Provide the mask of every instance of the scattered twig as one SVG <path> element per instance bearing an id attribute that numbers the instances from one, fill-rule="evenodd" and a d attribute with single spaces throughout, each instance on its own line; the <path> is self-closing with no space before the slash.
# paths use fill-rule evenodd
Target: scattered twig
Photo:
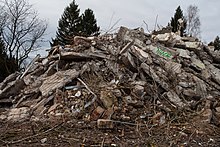
<path id="1" fill-rule="evenodd" d="M 85 87 L 88 91 L 94 95 L 93 99 L 86 104 L 85 104 L 84 108 L 90 107 L 89 106 L 93 103 L 94 103 L 97 98 L 97 95 L 88 87 L 86 83 L 79 78 L 77 78 Z"/>
<path id="2" fill-rule="evenodd" d="M 60 137 L 67 140 L 68 140 L 81 141 L 79 139 L 73 138 L 69 138 L 62 136 Z"/>
<path id="3" fill-rule="evenodd" d="M 1 141 L 8 145 L 9 144 L 15 144 L 26 140 L 32 138 L 45 134 L 53 130 L 63 124 L 63 122 L 59 124 L 41 133 L 36 134 L 31 136 L 26 137 L 19 140 L 13 141 L 5 141 L 0 139 L 0 141 Z"/>
<path id="4" fill-rule="evenodd" d="M 111 120 L 113 123 L 117 123 L 126 125 L 135 126 L 142 127 L 146 127 L 146 124 L 140 124 L 127 122 L 121 121 Z M 154 124 L 150 125 L 147 126 L 151 127 L 158 126 L 156 125 L 158 124 Z"/>
<path id="5" fill-rule="evenodd" d="M 190 136 L 189 135 L 188 143 L 190 143 L 190 139 L 191 140 L 193 135 L 196 133 L 196 128 Z"/>
<path id="6" fill-rule="evenodd" d="M 104 147 L 104 143 L 105 139 L 103 137 L 103 140 L 101 144 L 101 147 Z"/>
<path id="7" fill-rule="evenodd" d="M 94 95 L 97 95 L 95 93 L 91 91 L 91 90 L 84 81 L 83 81 L 79 78 L 77 78 L 85 87 L 88 91 Z"/>

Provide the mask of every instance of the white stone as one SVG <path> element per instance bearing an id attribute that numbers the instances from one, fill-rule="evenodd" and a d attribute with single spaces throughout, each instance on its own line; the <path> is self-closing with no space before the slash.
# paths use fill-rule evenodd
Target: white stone
<path id="1" fill-rule="evenodd" d="M 159 34 L 155 36 L 155 39 L 163 42 L 168 41 L 171 35 L 170 33 L 167 33 L 163 34 Z"/>
<path id="2" fill-rule="evenodd" d="M 185 44 L 187 48 L 196 49 L 201 49 L 199 48 L 201 44 L 200 42 L 199 42 L 185 42 Z"/>
<path id="3" fill-rule="evenodd" d="M 179 82 L 179 84 L 177 84 L 184 88 L 188 88 L 189 86 L 189 82 Z"/>
<path id="4" fill-rule="evenodd" d="M 42 64 L 45 65 L 49 62 L 48 58 L 46 58 L 42 60 Z"/>
<path id="5" fill-rule="evenodd" d="M 75 97 L 80 97 L 82 95 L 81 91 L 77 91 L 75 95 Z"/>
<path id="6" fill-rule="evenodd" d="M 140 85 L 135 85 L 134 89 L 133 90 L 136 95 L 140 97 L 143 95 L 144 91 L 144 87 Z"/>
<path id="7" fill-rule="evenodd" d="M 124 97 L 127 103 L 129 104 L 133 104 L 137 102 L 138 101 L 132 100 L 132 97 L 131 96 L 127 96 L 125 97 Z"/>
<path id="8" fill-rule="evenodd" d="M 43 144 L 47 142 L 47 138 L 43 138 L 42 140 L 41 138 L 41 143 Z"/>

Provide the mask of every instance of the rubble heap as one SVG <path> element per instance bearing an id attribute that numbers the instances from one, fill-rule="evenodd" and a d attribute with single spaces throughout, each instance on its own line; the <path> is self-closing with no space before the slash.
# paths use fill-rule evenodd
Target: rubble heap
<path id="1" fill-rule="evenodd" d="M 194 38 L 190 37 L 181 37 L 174 33 L 168 32 L 164 33 L 146 34 L 140 29 L 129 29 L 121 26 L 117 34 L 107 34 L 96 37 L 88 37 L 88 38 L 77 36 L 73 38 L 73 45 L 61 46 L 57 46 L 50 49 L 47 58 L 42 58 L 37 55 L 23 74 L 15 73 L 6 78 L 0 85 L 0 106 L 10 106 L 10 109 L 2 114 L 0 118 L 15 121 L 45 117 L 53 118 L 58 117 L 64 118 L 70 115 L 76 118 L 91 121 L 98 120 L 99 128 L 112 128 L 112 121 L 116 122 L 133 123 L 147 121 L 154 125 L 164 124 L 168 120 L 178 114 L 184 116 L 188 114 L 196 114 L 195 117 L 199 117 L 202 121 L 219 125 L 220 109 L 219 99 L 220 93 L 220 52 L 213 49 Z"/>

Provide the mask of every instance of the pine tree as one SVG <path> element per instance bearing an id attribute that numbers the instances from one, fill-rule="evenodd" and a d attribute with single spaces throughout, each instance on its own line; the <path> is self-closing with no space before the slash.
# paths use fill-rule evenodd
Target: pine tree
<path id="1" fill-rule="evenodd" d="M 1 37 L 0 35 L 0 81 L 1 83 L 8 74 L 6 68 L 7 55 L 6 52 L 4 43 Z"/>
<path id="2" fill-rule="evenodd" d="M 72 40 L 72 39 L 75 35 L 79 35 L 79 29 L 80 19 L 79 15 L 80 9 L 79 11 L 78 6 L 79 5 L 75 4 L 75 0 L 73 0 L 71 4 L 70 2 L 70 5 L 66 7 L 62 16 L 58 23 L 58 30 L 56 34 L 56 38 L 55 41 L 57 39 L 60 45 L 62 45 L 71 44 Z"/>
<path id="3" fill-rule="evenodd" d="M 2 57 L 5 53 L 6 52 L 4 43 L 0 34 L 0 56 Z"/>
<path id="4" fill-rule="evenodd" d="M 56 33 L 56 38 L 51 40 L 50 44 L 51 46 L 62 45 L 72 44 L 73 38 L 75 36 L 94 36 L 99 35 L 99 28 L 97 25 L 97 23 L 94 15 L 92 10 L 90 9 L 86 9 L 84 13 L 81 16 L 79 15 L 80 11 L 78 8 L 78 6 L 75 2 L 75 0 L 73 0 L 73 1 L 70 5 L 66 7 L 62 16 L 58 23 L 58 30 Z"/>
<path id="5" fill-rule="evenodd" d="M 94 36 L 92 35 L 96 36 L 99 35 L 99 27 L 97 26 L 97 22 L 94 15 L 92 10 L 90 9 L 86 9 L 84 13 L 84 15 L 83 13 L 81 17 L 80 30 L 80 35 L 83 36 L 92 36 L 90 35 Z"/>
<path id="6" fill-rule="evenodd" d="M 0 35 L 0 82 L 2 82 L 6 77 L 12 73 L 15 73 L 13 72 L 18 71 L 19 68 L 16 60 L 14 57 L 10 58 L 7 54 L 7 53 L 4 42 L 2 39 L 1 34 Z"/>
<path id="7" fill-rule="evenodd" d="M 213 50 L 220 50 L 220 40 L 218 35 L 215 39 L 213 44 L 215 49 Z"/>
<path id="8" fill-rule="evenodd" d="M 180 6 L 178 6 L 178 9 L 177 7 L 175 14 L 174 13 L 174 17 L 171 18 L 171 22 L 170 23 L 172 27 L 172 32 L 174 32 L 174 33 L 178 31 L 178 24 L 179 26 L 178 21 L 180 19 L 182 19 L 184 21 L 184 25 L 181 29 L 180 31 L 180 35 L 183 36 L 185 32 L 186 26 L 186 21 L 183 15 L 183 11 L 182 11 Z"/>

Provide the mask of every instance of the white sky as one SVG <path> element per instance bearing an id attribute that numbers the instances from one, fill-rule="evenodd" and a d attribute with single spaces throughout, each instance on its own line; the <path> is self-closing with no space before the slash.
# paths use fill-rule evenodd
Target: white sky
<path id="1" fill-rule="evenodd" d="M 201 23 L 201 36 L 203 41 L 209 42 L 213 40 L 218 34 L 220 37 L 220 0 L 157 0 L 76 0 L 76 4 L 78 4 L 82 14 L 86 8 L 92 9 L 95 14 L 98 24 L 104 31 L 108 30 L 116 21 L 120 19 L 115 28 L 117 27 L 124 26 L 131 28 L 143 27 L 145 29 L 146 27 L 143 21 L 148 22 L 149 30 L 153 30 L 157 14 L 158 16 L 158 20 L 157 22 L 159 25 L 166 26 L 175 12 L 176 8 L 180 5 L 185 14 L 187 8 L 190 4 L 198 6 L 200 10 L 199 14 Z M 68 6 L 73 0 L 29 0 L 30 4 L 34 4 L 33 7 L 38 11 L 40 19 L 46 19 L 49 24 L 47 32 L 47 38 L 50 42 L 51 37 L 55 37 L 55 33 L 58 25 L 58 21 L 62 14 L 66 6 Z M 45 45 L 49 47 L 49 42 Z"/>

